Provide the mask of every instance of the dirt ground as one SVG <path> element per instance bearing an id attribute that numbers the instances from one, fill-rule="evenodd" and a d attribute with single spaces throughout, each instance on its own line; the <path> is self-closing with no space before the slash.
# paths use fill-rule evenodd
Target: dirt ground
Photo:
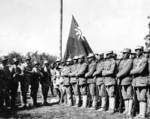
<path id="1" fill-rule="evenodd" d="M 12 109 L 8 109 L 6 110 L 0 111 L 0 119 L 6 118 L 6 119 L 10 118 L 8 119 L 130 119 L 122 114 L 116 113 L 113 115 L 109 115 L 108 113 L 104 113 L 100 112 L 90 109 L 86 108 L 87 109 L 83 109 L 75 107 L 69 107 L 60 105 L 56 102 L 58 102 L 58 98 L 57 97 L 53 97 L 53 99 L 49 93 L 48 100 L 49 105 L 45 106 L 42 105 L 42 100 L 41 93 L 38 93 L 38 107 L 34 107 L 30 106 L 32 104 L 32 100 L 30 96 L 28 94 L 28 101 L 29 105 L 28 108 L 24 109 L 20 107 L 16 109 L 10 110 Z"/>

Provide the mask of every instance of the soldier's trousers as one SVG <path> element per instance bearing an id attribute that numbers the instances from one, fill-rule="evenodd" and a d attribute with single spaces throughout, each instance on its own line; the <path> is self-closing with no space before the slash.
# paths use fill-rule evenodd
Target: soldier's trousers
<path id="1" fill-rule="evenodd" d="M 36 104 L 37 102 L 37 94 L 39 87 L 39 83 L 38 79 L 34 81 L 31 85 L 31 96 L 33 99 L 33 103 Z"/>
<path id="2" fill-rule="evenodd" d="M 23 100 L 24 103 L 27 104 L 27 93 L 29 89 L 30 79 L 30 77 L 28 76 L 26 76 L 22 78 L 21 81 L 21 88 Z"/>
<path id="3" fill-rule="evenodd" d="M 65 85 L 64 88 L 65 86 L 66 94 L 71 95 L 72 95 L 71 85 Z"/>
<path id="4" fill-rule="evenodd" d="M 147 94 L 148 88 L 146 87 L 135 87 L 136 92 L 138 101 L 142 102 L 146 102 L 147 100 Z"/>
<path id="5" fill-rule="evenodd" d="M 18 82 L 12 82 L 11 85 L 11 106 L 14 106 L 16 101 L 17 95 L 17 90 L 19 85 Z"/>
<path id="6" fill-rule="evenodd" d="M 7 86 L 5 98 L 5 104 L 6 106 L 10 106 L 10 101 L 11 103 L 10 97 L 11 87 L 10 83 L 8 84 L 7 85 Z"/>
<path id="7" fill-rule="evenodd" d="M 123 85 L 122 84 L 121 89 L 122 96 L 124 100 L 128 100 L 133 98 L 133 89 L 131 85 Z"/>
<path id="8" fill-rule="evenodd" d="M 82 84 L 84 85 L 79 85 L 79 89 L 81 90 L 79 90 L 81 95 L 87 95 L 87 84 Z"/>
<path id="9" fill-rule="evenodd" d="M 74 95 L 77 96 L 79 95 L 79 85 L 77 83 L 73 83 L 71 84 L 73 91 Z"/>
<path id="10" fill-rule="evenodd" d="M 49 85 L 45 82 L 42 82 L 42 92 L 44 99 L 45 102 L 47 99 L 49 89 Z"/>
<path id="11" fill-rule="evenodd" d="M 114 97 L 115 96 L 114 92 L 115 94 L 115 86 L 113 85 L 107 85 L 106 87 L 105 85 L 107 93 L 109 97 Z"/>
<path id="12" fill-rule="evenodd" d="M 105 89 L 104 84 L 99 85 L 97 86 L 98 90 L 98 96 L 101 97 L 105 97 Z"/>

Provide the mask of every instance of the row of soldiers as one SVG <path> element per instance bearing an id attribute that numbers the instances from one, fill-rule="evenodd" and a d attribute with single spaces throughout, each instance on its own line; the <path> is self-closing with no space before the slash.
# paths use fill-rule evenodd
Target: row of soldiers
<path id="1" fill-rule="evenodd" d="M 17 97 L 18 87 L 20 83 L 21 91 L 22 103 L 22 107 L 26 108 L 28 105 L 27 99 L 27 95 L 29 90 L 29 87 L 31 87 L 31 91 L 30 96 L 32 97 L 33 101 L 33 106 L 37 106 L 37 95 L 39 87 L 40 82 L 41 83 L 42 89 L 43 98 L 44 102 L 42 103 L 47 104 L 48 104 L 47 99 L 49 88 L 51 84 L 51 73 L 49 64 L 48 60 L 45 60 L 41 69 L 39 67 L 39 62 L 35 61 L 33 63 L 33 65 L 32 65 L 30 56 L 26 56 L 25 61 L 24 63 L 20 64 L 20 62 L 17 58 L 13 58 L 13 64 L 11 65 L 8 64 L 8 57 L 4 56 L 3 55 L 0 67 L 0 109 L 6 109 L 6 107 L 11 107 L 12 109 L 17 107 Z"/>
<path id="2" fill-rule="evenodd" d="M 133 116 L 136 118 L 146 118 L 148 100 L 150 95 L 149 92 L 149 88 L 150 80 L 149 76 L 150 72 L 150 61 L 149 59 L 150 53 L 149 49 L 144 49 L 140 46 L 135 48 L 135 52 L 131 52 L 131 49 L 127 48 L 123 49 L 121 57 L 116 57 L 115 53 L 112 51 L 107 52 L 105 59 L 103 53 L 99 53 L 95 54 L 90 53 L 87 57 L 89 65 L 87 64 L 84 55 L 75 56 L 73 59 L 69 58 L 58 70 L 60 73 L 56 79 L 59 83 L 58 84 L 58 88 L 61 93 L 60 99 L 60 103 L 63 103 L 68 106 L 73 106 L 78 107 L 85 108 L 89 107 L 98 111 L 107 112 L 111 114 L 115 113 L 118 107 L 119 108 L 123 109 L 123 104 L 125 108 L 123 114 L 129 116 Z M 59 65 L 60 61 L 59 60 L 55 63 Z M 75 97 L 75 103 L 74 105 L 73 97 Z M 118 104 L 120 100 L 120 104 Z M 66 93 L 66 98 L 65 96 Z"/>

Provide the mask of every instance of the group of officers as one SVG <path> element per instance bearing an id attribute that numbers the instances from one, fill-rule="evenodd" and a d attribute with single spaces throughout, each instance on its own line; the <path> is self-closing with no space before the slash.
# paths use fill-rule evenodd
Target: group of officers
<path id="1" fill-rule="evenodd" d="M 84 108 L 96 109 L 98 111 L 104 112 L 112 114 L 116 112 L 119 107 L 125 110 L 121 113 L 127 116 L 137 118 L 146 118 L 147 108 L 148 103 L 150 94 L 149 95 L 150 79 L 149 75 L 150 73 L 150 49 L 145 49 L 141 46 L 137 46 L 133 52 L 128 48 L 123 49 L 121 56 L 117 56 L 113 51 L 107 51 L 105 58 L 103 53 L 99 53 L 95 54 L 91 53 L 87 56 L 88 64 L 86 63 L 84 55 L 75 56 L 73 59 L 69 58 L 66 61 L 58 70 L 60 71 L 60 75 L 58 77 L 59 82 L 58 87 L 61 93 L 60 99 L 60 103 L 64 103 L 63 105 L 79 107 Z M 55 63 L 59 65 L 60 61 L 59 60 Z M 119 105 L 121 99 L 123 104 Z M 64 96 L 66 93 L 66 97 Z M 75 101 L 73 100 L 75 97 Z"/>
<path id="2" fill-rule="evenodd" d="M 20 85 L 22 101 L 21 99 L 21 107 L 26 108 L 29 106 L 28 103 L 27 99 L 29 91 L 30 91 L 30 95 L 32 98 L 33 102 L 33 106 L 37 106 L 37 95 L 39 87 L 39 84 L 41 84 L 43 97 L 43 104 L 46 105 L 48 104 L 47 99 L 49 89 L 51 81 L 51 73 L 49 65 L 49 61 L 47 60 L 44 61 L 42 66 L 40 69 L 39 66 L 40 65 L 38 61 L 31 62 L 31 58 L 30 56 L 26 56 L 25 58 L 25 62 L 24 63 L 20 63 L 20 60 L 16 58 L 13 58 L 13 64 L 8 64 L 8 60 L 9 60 L 7 56 L 4 56 L 0 59 L 2 59 L 0 66 L 0 109 L 1 111 L 5 109 L 10 108 L 14 109 L 18 107 L 18 101 L 17 101 L 19 85 Z"/>
<path id="3" fill-rule="evenodd" d="M 99 53 L 95 54 L 91 53 L 87 56 L 88 64 L 84 55 L 75 56 L 73 59 L 69 58 L 64 62 L 58 59 L 55 61 L 55 65 L 52 68 L 47 60 L 44 61 L 42 66 L 39 71 L 39 62 L 35 61 L 33 62 L 33 66 L 31 66 L 31 57 L 26 56 L 24 63 L 20 65 L 20 61 L 16 58 L 13 59 L 13 63 L 10 67 L 8 64 L 8 59 L 6 56 L 2 57 L 2 60 L 0 68 L 0 109 L 2 109 L 6 106 L 10 106 L 11 108 L 15 108 L 16 104 L 16 100 L 18 87 L 19 83 L 21 84 L 21 89 L 23 100 L 23 107 L 27 107 L 27 95 L 29 88 L 29 84 L 31 87 L 31 91 L 30 95 L 33 100 L 33 106 L 37 106 L 37 94 L 39 87 L 40 82 L 42 87 L 43 100 L 44 104 L 47 104 L 47 97 L 49 89 L 52 82 L 57 90 L 60 101 L 60 104 L 77 107 L 95 109 L 98 111 L 105 112 L 112 114 L 115 113 L 118 107 L 119 99 L 120 101 L 122 97 L 122 102 L 124 106 L 124 111 L 122 114 L 129 116 L 132 116 L 134 108 L 135 118 L 145 118 L 146 116 L 150 93 L 149 86 L 150 88 L 150 76 L 149 78 L 150 70 L 150 49 L 145 49 L 141 46 L 135 47 L 135 52 L 128 48 L 123 49 L 121 57 L 116 55 L 113 51 L 108 51 L 104 58 L 104 53 Z M 123 109 L 123 106 L 119 107 Z M 139 108 L 139 111 L 135 110 Z"/>

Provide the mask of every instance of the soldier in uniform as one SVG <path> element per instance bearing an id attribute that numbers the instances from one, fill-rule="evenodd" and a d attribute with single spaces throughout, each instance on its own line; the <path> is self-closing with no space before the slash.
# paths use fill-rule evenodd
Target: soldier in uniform
<path id="1" fill-rule="evenodd" d="M 26 56 L 25 59 L 25 64 L 24 62 L 21 66 L 22 73 L 21 76 L 22 74 L 21 85 L 21 89 L 23 98 L 24 106 L 22 107 L 26 108 L 27 106 L 27 95 L 29 88 L 31 78 L 32 74 L 32 70 L 31 61 L 30 63 L 31 57 L 30 56 Z"/>
<path id="2" fill-rule="evenodd" d="M 21 70 L 19 66 L 19 62 L 20 62 L 17 58 L 13 58 L 13 64 L 11 68 L 10 67 L 11 79 L 11 107 L 14 108 L 15 106 L 17 94 L 17 90 L 19 85 L 20 78 Z"/>
<path id="3" fill-rule="evenodd" d="M 87 106 L 91 107 L 91 101 L 92 103 L 92 108 L 96 109 L 97 104 L 96 101 L 97 103 L 96 96 L 96 80 L 93 76 L 94 71 L 95 73 L 96 66 L 95 57 L 93 53 L 91 53 L 87 56 L 89 63 L 88 67 L 88 71 L 89 72 L 85 73 L 85 77 L 87 80 L 88 87 L 89 91 L 88 89 L 89 93 L 88 91 L 89 94 L 88 99 L 89 97 L 88 102 L 89 100 L 88 104 L 90 104 Z"/>
<path id="4" fill-rule="evenodd" d="M 71 78 L 70 77 L 70 82 L 72 87 L 76 102 L 75 103 L 75 107 L 79 107 L 80 103 L 79 105 L 80 100 L 79 93 L 79 89 L 78 82 L 75 76 L 75 75 L 77 72 L 79 64 L 78 63 L 78 56 L 75 56 L 73 59 L 74 64 L 73 64 L 71 69 L 71 73 L 69 73 L 69 75 Z"/>
<path id="5" fill-rule="evenodd" d="M 114 113 L 115 105 L 115 93 L 114 95 L 115 91 L 115 83 L 116 85 L 115 75 L 116 63 L 113 57 L 113 51 L 109 51 L 106 53 L 107 59 L 104 64 L 102 72 L 102 76 L 104 77 L 104 83 L 106 88 L 107 94 L 108 92 L 109 102 L 109 109 L 110 110 L 106 111 L 112 114 Z"/>
<path id="6" fill-rule="evenodd" d="M 139 103 L 139 115 L 138 115 L 134 118 L 145 118 L 146 114 L 147 100 L 147 95 L 148 87 L 147 89 L 148 83 L 148 77 L 149 73 L 148 68 L 148 59 L 142 55 L 143 51 L 143 47 L 140 47 L 140 46 L 135 49 L 137 57 L 134 60 L 133 64 L 133 68 L 130 72 L 131 75 L 134 75 L 134 78 L 132 82 L 132 87 L 133 85 L 135 92 L 136 90 L 137 99 Z"/>
<path id="7" fill-rule="evenodd" d="M 70 58 L 68 58 L 66 62 L 66 67 L 64 71 L 63 71 L 61 75 L 64 79 L 63 80 L 63 85 L 64 85 L 67 98 L 67 106 L 72 106 L 72 102 L 73 104 L 72 99 L 72 93 L 70 81 L 70 76 L 69 75 L 71 72 L 72 64 L 71 66 L 72 59 Z"/>
<path id="8" fill-rule="evenodd" d="M 42 104 L 47 105 L 49 104 L 49 102 L 48 104 L 47 99 L 49 88 L 51 81 L 51 72 L 49 66 L 49 64 L 48 60 L 45 60 L 44 63 L 43 68 L 42 66 L 41 72 L 43 76 L 43 78 L 41 80 L 42 89 L 42 93 L 44 98 L 44 103 Z"/>
<path id="9" fill-rule="evenodd" d="M 119 65 L 119 70 L 117 74 L 116 75 L 116 76 L 119 81 L 118 80 L 119 84 L 120 86 L 121 84 L 121 91 L 124 102 L 125 108 L 125 112 L 124 110 L 123 114 L 128 114 L 126 115 L 131 116 L 131 112 L 133 100 L 133 96 L 132 83 L 132 79 L 130 74 L 131 68 L 132 70 L 133 60 L 129 58 L 131 49 L 127 48 L 125 48 L 122 53 L 123 53 L 123 61 L 122 59 Z"/>
<path id="10" fill-rule="evenodd" d="M 31 85 L 31 96 L 33 100 L 33 106 L 37 106 L 37 94 L 39 86 L 39 84 L 40 78 L 44 75 L 40 72 L 39 67 L 39 62 L 35 61 L 34 60 L 34 64 L 33 62 L 34 66 L 32 70 L 32 74 Z"/>
<path id="11" fill-rule="evenodd" d="M 82 97 L 82 107 L 80 108 L 86 108 L 87 104 L 87 81 L 85 77 L 85 75 L 88 70 L 88 66 L 86 62 L 84 60 L 85 56 L 84 55 L 80 55 L 78 60 L 79 64 L 79 66 L 77 72 L 75 76 L 76 76 L 79 84 L 79 89 L 81 90 L 79 90 Z"/>
<path id="12" fill-rule="evenodd" d="M 103 53 L 95 55 L 97 56 L 97 63 L 96 70 L 93 74 L 93 77 L 97 78 L 96 79 L 96 84 L 98 91 L 98 99 L 96 100 L 100 100 L 97 102 L 101 102 L 100 109 L 96 110 L 99 111 L 104 111 L 105 110 L 106 102 L 104 90 L 104 77 L 102 77 L 102 71 L 104 63 L 104 54 Z"/>
<path id="13" fill-rule="evenodd" d="M 3 109 L 4 107 L 4 103 L 5 101 L 5 105 L 8 106 L 9 106 L 10 101 L 9 98 L 9 93 L 10 89 L 9 91 L 10 87 L 9 88 L 10 84 L 10 71 L 8 65 L 7 67 L 8 59 L 6 56 L 3 56 L 2 59 L 2 63 L 0 67 L 0 109 Z"/>

